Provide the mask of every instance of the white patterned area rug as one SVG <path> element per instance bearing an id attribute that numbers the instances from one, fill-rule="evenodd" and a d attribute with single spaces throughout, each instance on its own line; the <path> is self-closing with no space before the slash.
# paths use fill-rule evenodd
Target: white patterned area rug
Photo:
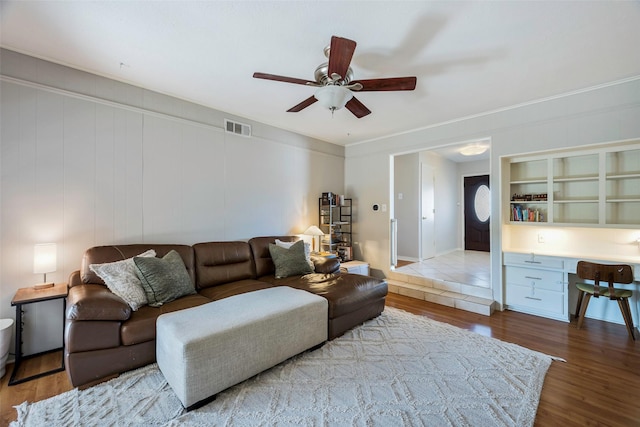
<path id="1" fill-rule="evenodd" d="M 311 352 L 306 352 L 219 394 L 214 401 L 196 410 L 186 413 L 155 364 L 124 374 L 117 378 L 82 391 L 76 389 L 43 401 L 17 405 L 18 419 L 12 426 L 227 426 L 533 426 L 544 378 L 553 358 L 544 354 L 392 308 L 386 308 L 382 315 Z"/>

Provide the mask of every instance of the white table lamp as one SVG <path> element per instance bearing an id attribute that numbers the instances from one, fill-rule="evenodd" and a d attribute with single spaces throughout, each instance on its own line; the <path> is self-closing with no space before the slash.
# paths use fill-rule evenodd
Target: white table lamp
<path id="1" fill-rule="evenodd" d="M 312 236 L 312 241 L 313 243 L 312 248 L 312 252 L 319 252 L 319 244 L 316 250 L 316 239 L 319 239 L 319 237 L 324 235 L 323 231 L 313 224 L 312 226 L 308 227 L 303 234 L 306 235 Z"/>
<path id="2" fill-rule="evenodd" d="M 57 245 L 54 243 L 46 243 L 44 244 L 36 244 L 34 247 L 34 257 L 33 270 L 34 274 L 44 274 L 44 281 L 42 285 L 36 285 L 37 288 L 53 287 L 53 282 L 47 283 L 46 273 L 55 272 L 57 267 Z"/>

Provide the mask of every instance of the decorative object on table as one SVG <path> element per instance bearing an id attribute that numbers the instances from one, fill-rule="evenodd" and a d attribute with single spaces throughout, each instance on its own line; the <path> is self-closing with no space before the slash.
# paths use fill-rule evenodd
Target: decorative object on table
<path id="1" fill-rule="evenodd" d="M 352 260 L 352 248 L 349 246 L 338 246 L 337 248 L 337 252 L 339 259 L 340 257 L 341 262 L 348 262 Z"/>
<path id="2" fill-rule="evenodd" d="M 34 249 L 33 274 L 44 274 L 44 279 L 43 283 L 34 286 L 35 289 L 44 289 L 52 287 L 55 283 L 51 282 L 47 282 L 46 273 L 55 272 L 57 267 L 57 245 L 54 243 L 45 243 L 41 244 L 35 244 Z"/>
<path id="3" fill-rule="evenodd" d="M 312 225 L 305 230 L 303 234 L 308 236 L 312 236 L 312 253 L 317 254 L 320 249 L 320 240 L 321 236 L 324 236 L 324 232 L 314 225 Z"/>
<path id="4" fill-rule="evenodd" d="M 198 409 L 185 413 L 181 403 L 155 364 L 125 373 L 115 379 L 83 390 L 77 389 L 34 403 L 25 402 L 17 406 L 18 420 L 12 426 L 72 425 L 80 419 L 87 425 L 112 425 L 127 424 L 176 426 L 205 425 L 313 425 L 317 424 L 336 425 L 389 425 L 405 419 L 422 420 L 429 425 L 468 425 L 514 426 L 533 426 L 544 378 L 554 357 L 426 318 L 387 307 L 381 315 L 329 342 L 319 349 L 296 356 L 217 395 L 217 399 Z"/>

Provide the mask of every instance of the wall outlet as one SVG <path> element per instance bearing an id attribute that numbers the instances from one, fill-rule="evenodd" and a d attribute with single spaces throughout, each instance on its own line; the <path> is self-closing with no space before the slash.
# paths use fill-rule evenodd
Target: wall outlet
<path id="1" fill-rule="evenodd" d="M 542 233 L 538 233 L 537 236 L 538 243 L 543 244 L 545 243 L 545 235 Z"/>

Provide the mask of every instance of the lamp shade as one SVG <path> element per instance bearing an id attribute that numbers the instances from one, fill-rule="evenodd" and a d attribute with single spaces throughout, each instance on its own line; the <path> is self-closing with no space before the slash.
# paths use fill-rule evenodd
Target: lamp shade
<path id="1" fill-rule="evenodd" d="M 310 226 L 305 230 L 303 234 L 306 235 L 312 236 L 313 250 L 315 252 L 319 249 L 315 246 L 319 247 L 319 243 L 318 241 L 318 245 L 316 245 L 316 240 L 320 238 L 319 236 L 323 236 L 324 232 L 318 227 L 314 225 Z"/>
<path id="2" fill-rule="evenodd" d="M 57 267 L 57 245 L 54 243 L 47 243 L 43 244 L 36 244 L 34 247 L 34 255 L 33 274 L 45 274 L 51 272 L 55 272 Z"/>
<path id="3" fill-rule="evenodd" d="M 323 231 L 318 228 L 317 226 L 313 225 L 309 227 L 308 227 L 303 234 L 305 235 L 316 236 L 322 236 L 324 235 Z"/>
<path id="4" fill-rule="evenodd" d="M 319 101 L 321 105 L 330 110 L 333 111 L 343 108 L 346 104 L 353 96 L 351 90 L 339 85 L 328 85 L 320 88 L 315 92 L 314 97 Z"/>

